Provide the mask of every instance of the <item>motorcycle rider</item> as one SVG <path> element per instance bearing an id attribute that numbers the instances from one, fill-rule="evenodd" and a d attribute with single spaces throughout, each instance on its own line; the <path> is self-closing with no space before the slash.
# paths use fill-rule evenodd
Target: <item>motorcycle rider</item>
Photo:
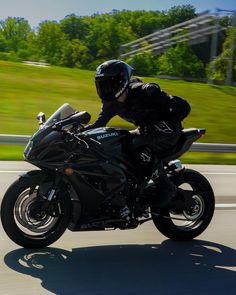
<path id="1" fill-rule="evenodd" d="M 174 97 L 161 90 L 160 86 L 154 83 L 143 83 L 140 79 L 136 78 L 131 79 L 133 68 L 125 62 L 118 60 L 110 60 L 103 63 L 97 67 L 95 77 L 96 90 L 102 102 L 102 108 L 96 121 L 92 124 L 87 126 L 86 129 L 95 128 L 106 126 L 110 119 L 117 115 L 138 127 L 136 130 L 131 132 L 134 136 L 134 144 L 136 148 L 133 158 L 138 165 L 140 170 L 147 174 L 152 170 L 154 163 L 157 168 L 153 174 L 152 178 L 158 189 L 158 196 L 157 200 L 159 207 L 166 207 L 176 192 L 176 187 L 169 179 L 164 170 L 162 162 L 158 160 L 158 155 L 166 151 L 175 145 L 179 139 L 181 134 L 181 122 L 183 118 L 187 116 L 190 111 L 190 105 L 185 101 L 178 97 Z"/>

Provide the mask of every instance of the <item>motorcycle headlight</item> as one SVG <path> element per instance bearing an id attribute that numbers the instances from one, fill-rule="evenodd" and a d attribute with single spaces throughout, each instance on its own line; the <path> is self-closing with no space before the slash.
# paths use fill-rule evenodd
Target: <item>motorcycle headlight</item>
<path id="1" fill-rule="evenodd" d="M 32 149 L 33 145 L 33 141 L 30 140 L 26 146 L 25 150 L 24 151 L 24 157 L 27 158 L 28 158 L 29 155 Z"/>

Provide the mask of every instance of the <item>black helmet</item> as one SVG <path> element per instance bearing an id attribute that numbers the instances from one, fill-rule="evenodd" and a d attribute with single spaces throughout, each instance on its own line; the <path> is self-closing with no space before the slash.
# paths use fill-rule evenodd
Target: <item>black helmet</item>
<path id="1" fill-rule="evenodd" d="M 110 60 L 103 63 L 97 67 L 95 77 L 95 81 L 97 92 L 99 96 L 102 100 L 110 100 L 117 99 L 124 93 L 128 86 L 129 81 L 132 73 L 133 68 L 124 62 L 117 60 Z"/>

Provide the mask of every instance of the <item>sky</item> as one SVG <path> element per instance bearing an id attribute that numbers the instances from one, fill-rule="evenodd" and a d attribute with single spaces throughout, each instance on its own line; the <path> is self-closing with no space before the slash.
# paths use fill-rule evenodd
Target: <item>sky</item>
<path id="1" fill-rule="evenodd" d="M 8 17 L 23 17 L 28 20 L 31 26 L 36 27 L 42 20 L 54 20 L 58 21 L 62 19 L 67 15 L 73 13 L 79 16 L 90 15 L 97 13 L 109 12 L 113 9 L 121 10 L 125 9 L 130 10 L 167 10 L 174 6 L 179 5 L 190 4 L 194 6 L 197 12 L 202 12 L 209 9 L 212 13 L 217 8 L 228 10 L 236 10 L 236 0 L 229 0 L 225 1 L 221 0 L 190 0 L 186 1 L 172 0 L 130 0 L 0 0 L 0 20 L 4 20 Z"/>

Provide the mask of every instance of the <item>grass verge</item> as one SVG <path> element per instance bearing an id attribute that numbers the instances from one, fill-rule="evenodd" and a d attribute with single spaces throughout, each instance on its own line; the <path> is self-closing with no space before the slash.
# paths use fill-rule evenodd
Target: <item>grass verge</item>
<path id="1" fill-rule="evenodd" d="M 76 69 L 57 67 L 41 68 L 28 66 L 24 64 L 0 61 L 0 87 L 1 91 L 0 95 L 1 107 L 0 111 L 1 119 L 0 134 L 17 134 L 32 135 L 39 125 L 35 119 L 39 111 L 43 111 L 48 118 L 62 103 L 67 102 L 79 110 L 88 110 L 92 116 L 91 123 L 96 119 L 101 107 L 101 103 L 97 96 L 94 84 L 94 72 Z M 236 134 L 235 130 L 236 122 L 236 88 L 227 86 L 214 86 L 201 83 L 160 79 L 143 77 L 142 79 L 145 81 L 158 83 L 161 87 L 166 92 L 184 97 L 190 102 L 192 109 L 190 116 L 184 122 L 184 127 L 206 128 L 206 135 L 201 138 L 201 142 L 230 143 L 236 143 Z M 222 163 L 225 161 L 228 163 L 235 163 L 235 158 L 233 154 L 227 154 L 191 153 L 183 157 L 192 162 Z M 22 155 L 23 147 L 0 146 L 0 159 L 22 159 Z M 132 125 L 115 116 L 109 123 L 109 126 L 113 126 L 125 128 L 132 128 Z"/>

